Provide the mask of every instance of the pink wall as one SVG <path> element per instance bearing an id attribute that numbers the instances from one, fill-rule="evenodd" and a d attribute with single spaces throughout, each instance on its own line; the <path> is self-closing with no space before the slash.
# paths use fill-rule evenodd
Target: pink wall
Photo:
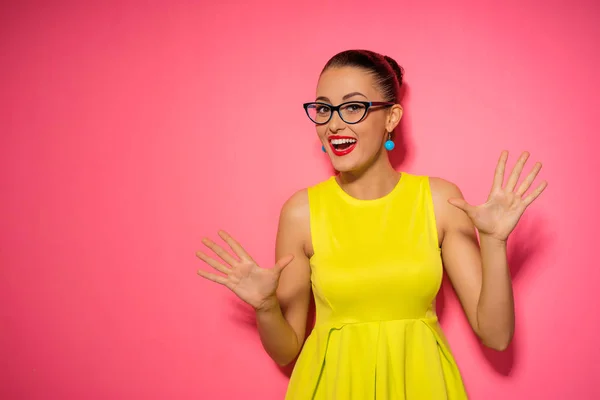
<path id="1" fill-rule="evenodd" d="M 0 399 L 282 399 L 288 379 L 263 352 L 249 312 L 229 292 L 196 276 L 201 264 L 194 256 L 203 235 L 215 236 L 216 229 L 227 228 L 265 265 L 272 263 L 278 208 L 293 191 L 329 176 L 328 163 L 300 103 L 313 98 L 317 75 L 328 57 L 345 48 L 369 48 L 393 56 L 406 70 L 406 115 L 403 126 L 408 155 L 399 169 L 444 177 L 457 182 L 471 202 L 483 201 L 490 185 L 497 156 L 504 147 L 515 155 L 525 148 L 545 164 L 542 175 L 551 186 L 526 214 L 511 243 L 518 323 L 514 345 L 503 355 L 482 350 L 472 335 L 450 289 L 444 290 L 442 322 L 473 399 L 591 399 L 600 397 L 598 329 L 598 261 L 597 252 L 599 144 L 600 125 L 598 121 L 600 6 L 594 0 L 493 2 L 466 0 L 421 2 L 305 1 L 289 6 L 274 3 L 178 4 L 171 2 L 113 2 L 109 5 L 2 3 L 0 11 L 0 340 Z"/>

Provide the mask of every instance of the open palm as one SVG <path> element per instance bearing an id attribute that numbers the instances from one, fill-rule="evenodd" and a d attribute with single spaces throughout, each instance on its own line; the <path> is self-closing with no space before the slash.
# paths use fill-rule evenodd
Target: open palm
<path id="1" fill-rule="evenodd" d="M 531 186 L 542 166 L 539 162 L 535 164 L 532 170 L 518 188 L 514 191 L 524 166 L 529 156 L 527 152 L 522 153 L 513 170 L 505 186 L 503 186 L 506 163 L 509 152 L 503 151 L 497 165 L 491 191 L 486 202 L 475 207 L 462 199 L 449 199 L 450 203 L 467 213 L 480 233 L 505 242 L 512 231 L 513 231 L 525 210 L 543 191 L 547 186 L 547 182 L 543 181 L 527 197 L 523 196 Z"/>
<path id="2" fill-rule="evenodd" d="M 239 259 L 237 259 L 210 239 L 203 239 L 203 243 L 225 262 L 224 264 L 200 251 L 196 255 L 204 262 L 223 274 L 213 274 L 199 269 L 198 274 L 207 279 L 225 286 L 233 292 L 241 299 L 256 309 L 259 309 L 275 296 L 276 291 L 281 273 L 286 266 L 291 262 L 294 256 L 287 256 L 279 260 L 273 268 L 267 269 L 259 267 L 249 254 L 245 251 L 241 245 L 225 232 L 220 231 L 219 236 L 224 240 Z"/>

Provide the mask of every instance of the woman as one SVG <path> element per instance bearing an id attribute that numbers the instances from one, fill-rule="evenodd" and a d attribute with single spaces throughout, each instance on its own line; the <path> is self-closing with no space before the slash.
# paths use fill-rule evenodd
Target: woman
<path id="1" fill-rule="evenodd" d="M 276 244 L 276 265 L 272 268 L 262 269 L 233 238 L 223 231 L 218 233 L 240 259 L 235 258 L 208 238 L 202 242 L 225 262 L 221 263 L 200 251 L 198 257 L 222 274 L 198 271 L 202 277 L 224 285 L 255 309 L 260 337 L 266 351 L 281 366 L 298 358 L 290 380 L 286 399 L 467 399 L 459 371 L 438 322 L 434 305 L 445 268 L 473 330 L 485 345 L 502 351 L 511 343 L 514 327 L 514 311 L 511 281 L 506 256 L 507 240 L 524 211 L 545 189 L 546 181 L 525 197 L 541 167 L 539 162 L 517 188 L 517 183 L 529 154 L 523 153 L 504 185 L 504 171 L 508 154 L 502 151 L 487 202 L 478 206 L 468 205 L 456 185 L 442 179 L 397 172 L 389 162 L 388 152 L 394 149 L 393 134 L 404 112 L 397 100 L 404 72 L 393 59 L 369 51 L 349 50 L 336 55 L 326 64 L 318 80 L 316 101 L 304 105 L 307 115 L 316 125 L 317 134 L 338 174 L 314 186 L 298 191 L 282 206 Z M 311 289 L 315 297 L 316 321 L 311 334 L 304 341 Z"/>

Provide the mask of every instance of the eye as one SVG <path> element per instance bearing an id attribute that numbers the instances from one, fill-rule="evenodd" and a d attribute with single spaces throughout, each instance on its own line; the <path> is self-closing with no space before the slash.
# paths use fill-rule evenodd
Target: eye
<path id="1" fill-rule="evenodd" d="M 330 107 L 323 105 L 318 105 L 316 108 L 317 113 L 320 114 L 328 114 L 330 111 Z"/>
<path id="2" fill-rule="evenodd" d="M 343 107 L 343 111 L 346 113 L 350 114 L 359 113 L 363 113 L 365 109 L 364 105 L 360 103 L 352 103 Z"/>

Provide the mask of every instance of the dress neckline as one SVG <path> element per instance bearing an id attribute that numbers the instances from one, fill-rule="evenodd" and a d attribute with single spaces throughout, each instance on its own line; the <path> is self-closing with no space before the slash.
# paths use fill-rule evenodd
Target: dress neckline
<path id="1" fill-rule="evenodd" d="M 337 193 L 346 200 L 351 203 L 358 205 L 373 205 L 378 204 L 387 200 L 395 196 L 400 190 L 404 183 L 407 178 L 408 174 L 400 170 L 400 177 L 398 181 L 391 191 L 384 195 L 378 198 L 372 199 L 359 199 L 351 195 L 344 190 L 340 185 L 337 180 L 335 175 L 330 178 L 330 180 Z"/>

